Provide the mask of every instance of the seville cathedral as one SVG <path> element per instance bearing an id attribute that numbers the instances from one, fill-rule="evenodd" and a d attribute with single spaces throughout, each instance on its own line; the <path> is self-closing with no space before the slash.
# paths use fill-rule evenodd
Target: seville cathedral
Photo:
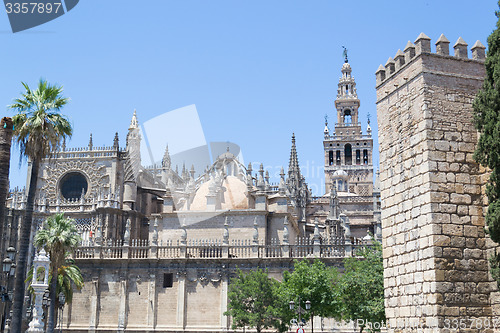
<path id="1" fill-rule="evenodd" d="M 64 316 L 63 325 L 65 330 L 78 332 L 126 330 L 130 331 L 226 331 L 230 329 L 230 319 L 225 316 L 229 278 L 238 269 L 268 268 L 271 275 L 280 279 L 283 271 L 293 269 L 294 258 L 321 257 L 327 264 L 341 266 L 343 256 L 354 256 L 356 248 L 370 239 L 370 233 L 381 238 L 379 188 L 373 186 L 372 141 L 370 125 L 364 135 L 357 119 L 360 103 L 348 61 L 342 66 L 335 105 L 337 122 L 331 133 L 327 123 L 324 129 L 324 140 L 326 192 L 322 197 L 312 197 L 299 166 L 298 154 L 293 135 L 287 173 L 282 169 L 279 184 L 271 185 L 269 174 L 261 165 L 259 170 L 252 170 L 252 163 L 246 167 L 228 148 L 197 178 L 193 167 L 176 172 L 165 141 L 165 153 L 160 165 L 145 168 L 141 163 L 141 136 L 137 113 L 133 113 L 124 148 L 120 147 L 117 133 L 110 147 L 94 147 L 91 138 L 87 147 L 66 148 L 42 163 L 38 185 L 36 211 L 38 225 L 48 215 L 61 212 L 75 220 L 84 241 L 74 255 L 85 279 L 85 288 L 76 293 Z M 10 230 L 16 230 L 25 204 L 25 192 L 11 192 L 8 202 Z"/>
<path id="2" fill-rule="evenodd" d="M 294 258 L 319 258 L 328 265 L 342 267 L 343 257 L 356 256 L 356 249 L 371 240 L 370 233 L 383 244 L 387 332 L 450 332 L 449 321 L 460 317 L 483 322 L 498 317 L 500 310 L 498 290 L 488 273 L 487 252 L 494 250 L 484 231 L 484 186 L 488 175 L 471 159 L 478 135 L 472 124 L 472 101 L 484 78 L 485 47 L 478 41 L 472 48 L 472 59 L 468 58 L 467 44 L 460 37 L 454 46 L 454 56 L 449 55 L 449 41 L 442 35 L 436 43 L 436 52 L 432 53 L 430 39 L 422 33 L 414 43 L 409 43 L 376 72 L 377 106 L 381 161 L 379 177 L 372 163 L 373 141 L 370 124 L 363 131 L 359 119 L 360 104 L 351 67 L 347 60 L 342 66 L 335 103 L 336 124 L 324 126 L 325 195 L 313 198 L 301 170 L 293 134 L 287 172 L 282 168 L 279 184 L 273 185 L 262 165 L 256 170 L 242 164 L 229 148 L 201 173 L 185 166 L 177 173 L 166 144 L 161 164 L 150 167 L 141 165 L 139 115 L 133 114 L 123 148 L 117 134 L 110 147 L 93 147 L 92 138 L 86 147 L 64 149 L 43 162 L 39 175 L 35 228 L 49 215 L 60 212 L 74 219 L 83 239 L 74 256 L 83 273 L 85 284 L 64 311 L 63 330 L 69 332 L 231 332 L 231 318 L 226 317 L 228 285 L 236 269 L 267 268 L 271 276 L 281 280 L 283 271 L 293 269 Z M 9 229 L 5 244 L 14 244 L 27 196 L 23 191 L 12 191 L 7 202 Z M 317 318 L 314 332 L 353 332 L 334 325 L 329 318 Z M 464 332 L 495 332 L 469 326 Z"/>

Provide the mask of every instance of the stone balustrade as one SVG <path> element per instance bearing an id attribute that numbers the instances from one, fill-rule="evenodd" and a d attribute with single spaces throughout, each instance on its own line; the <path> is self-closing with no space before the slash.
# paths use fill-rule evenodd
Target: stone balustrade
<path id="1" fill-rule="evenodd" d="M 328 258 L 340 258 L 356 256 L 357 250 L 368 244 L 362 240 L 355 239 L 352 244 L 348 244 L 339 239 L 335 239 L 317 244 L 312 239 L 301 237 L 297 239 L 295 244 L 280 243 L 277 239 L 273 239 L 269 244 L 255 243 L 250 240 L 232 240 L 226 244 L 221 240 L 203 240 L 175 241 L 171 240 L 157 244 L 147 240 L 134 239 L 127 245 L 123 240 L 105 242 L 101 245 L 93 241 L 87 241 L 83 243 L 75 250 L 73 257 L 78 260 L 95 259 L 215 259 L 225 258 L 229 259 L 270 258 L 303 258 L 307 257 Z"/>

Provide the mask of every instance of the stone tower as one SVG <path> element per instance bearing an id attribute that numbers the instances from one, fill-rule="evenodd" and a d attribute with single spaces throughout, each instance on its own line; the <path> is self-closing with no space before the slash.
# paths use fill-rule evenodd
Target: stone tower
<path id="1" fill-rule="evenodd" d="M 368 124 L 367 134 L 363 136 L 361 125 L 358 118 L 358 112 L 360 105 L 356 90 L 356 83 L 351 74 L 352 70 L 346 56 L 346 60 L 341 69 L 342 75 L 339 79 L 337 97 L 335 101 L 336 117 L 335 129 L 331 136 L 328 126 L 328 122 L 325 121 L 324 139 L 323 143 L 325 156 L 325 190 L 328 194 L 331 190 L 331 185 L 336 184 L 338 192 L 350 192 L 362 196 L 371 196 L 373 192 L 373 174 L 372 155 L 373 143 L 370 125 Z"/>
<path id="2" fill-rule="evenodd" d="M 382 205 L 382 227 L 386 312 L 390 332 L 421 332 L 468 332 L 490 332 L 482 328 L 491 314 L 489 295 L 491 285 L 488 281 L 488 265 L 485 246 L 482 187 L 486 178 L 472 158 L 477 140 L 477 133 L 472 123 L 472 102 L 484 79 L 485 47 L 478 41 L 472 48 L 472 59 L 468 58 L 467 43 L 460 37 L 454 46 L 454 56 L 449 56 L 449 42 L 443 35 L 436 41 L 436 53 L 431 53 L 431 40 L 424 34 L 420 34 L 414 44 L 410 42 L 376 72 L 377 104 L 381 163 L 380 182 Z"/>

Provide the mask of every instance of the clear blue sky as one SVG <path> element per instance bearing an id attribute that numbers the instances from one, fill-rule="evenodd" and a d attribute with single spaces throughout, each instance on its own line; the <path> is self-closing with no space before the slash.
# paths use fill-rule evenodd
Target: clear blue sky
<path id="1" fill-rule="evenodd" d="M 318 194 L 323 174 L 317 175 L 317 167 L 324 165 L 322 144 L 325 113 L 334 116 L 334 101 L 342 62 L 342 44 L 349 48 L 349 57 L 361 101 L 360 116 L 365 131 L 367 114 L 372 114 L 372 125 L 376 139 L 375 72 L 378 66 L 424 31 L 435 42 L 442 32 L 453 44 L 461 36 L 471 47 L 478 38 L 485 46 L 487 37 L 495 27 L 497 3 L 492 0 L 468 1 L 429 0 L 395 1 L 277 0 L 270 1 L 110 0 L 82 0 L 72 11 L 53 21 L 25 32 L 11 34 L 6 12 L 0 15 L 1 65 L 0 70 L 0 105 L 7 105 L 22 91 L 21 80 L 33 85 L 42 77 L 53 83 L 62 84 L 71 102 L 64 110 L 74 124 L 74 136 L 68 146 L 87 146 L 89 133 L 93 133 L 94 145 L 111 145 L 115 131 L 119 132 L 122 146 L 133 110 L 137 109 L 139 121 L 147 120 L 168 111 L 192 104 L 196 105 L 207 141 L 230 141 L 240 145 L 246 162 L 261 162 L 268 166 L 288 166 L 291 132 L 296 134 L 299 160 L 309 182 Z M 26 169 L 19 170 L 18 154 L 14 152 L 11 170 L 11 187 L 25 185 Z M 1 115 L 13 115 L 6 108 L 2 108 Z M 373 163 L 378 165 L 378 153 Z"/>

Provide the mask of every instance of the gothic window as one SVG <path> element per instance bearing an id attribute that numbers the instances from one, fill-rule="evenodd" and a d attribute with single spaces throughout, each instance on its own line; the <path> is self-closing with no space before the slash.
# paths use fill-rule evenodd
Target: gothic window
<path id="1" fill-rule="evenodd" d="M 356 151 L 356 163 L 357 165 L 361 164 L 361 153 L 359 149 L 357 150 Z"/>
<path id="2" fill-rule="evenodd" d="M 60 192 L 65 199 L 72 200 L 78 199 L 87 192 L 88 186 L 87 179 L 82 173 L 78 172 L 70 172 L 63 176 L 60 182 Z"/>
<path id="3" fill-rule="evenodd" d="M 363 164 L 368 164 L 368 150 L 364 149 L 366 150 L 363 150 Z"/>
<path id="4" fill-rule="evenodd" d="M 345 160 L 345 164 L 348 165 L 352 165 L 352 148 L 351 144 L 346 144 L 345 147 L 344 152 Z"/>
<path id="5" fill-rule="evenodd" d="M 329 153 L 329 165 L 333 165 L 334 164 L 333 155 L 333 151 L 330 150 Z"/>
<path id="6" fill-rule="evenodd" d="M 346 123 L 346 124 L 351 123 L 352 119 L 351 114 L 351 110 L 345 110 L 344 115 L 344 117 L 343 122 Z"/>
<path id="7" fill-rule="evenodd" d="M 338 150 L 336 152 L 336 163 L 337 165 L 341 165 L 341 152 L 342 151 Z"/>

